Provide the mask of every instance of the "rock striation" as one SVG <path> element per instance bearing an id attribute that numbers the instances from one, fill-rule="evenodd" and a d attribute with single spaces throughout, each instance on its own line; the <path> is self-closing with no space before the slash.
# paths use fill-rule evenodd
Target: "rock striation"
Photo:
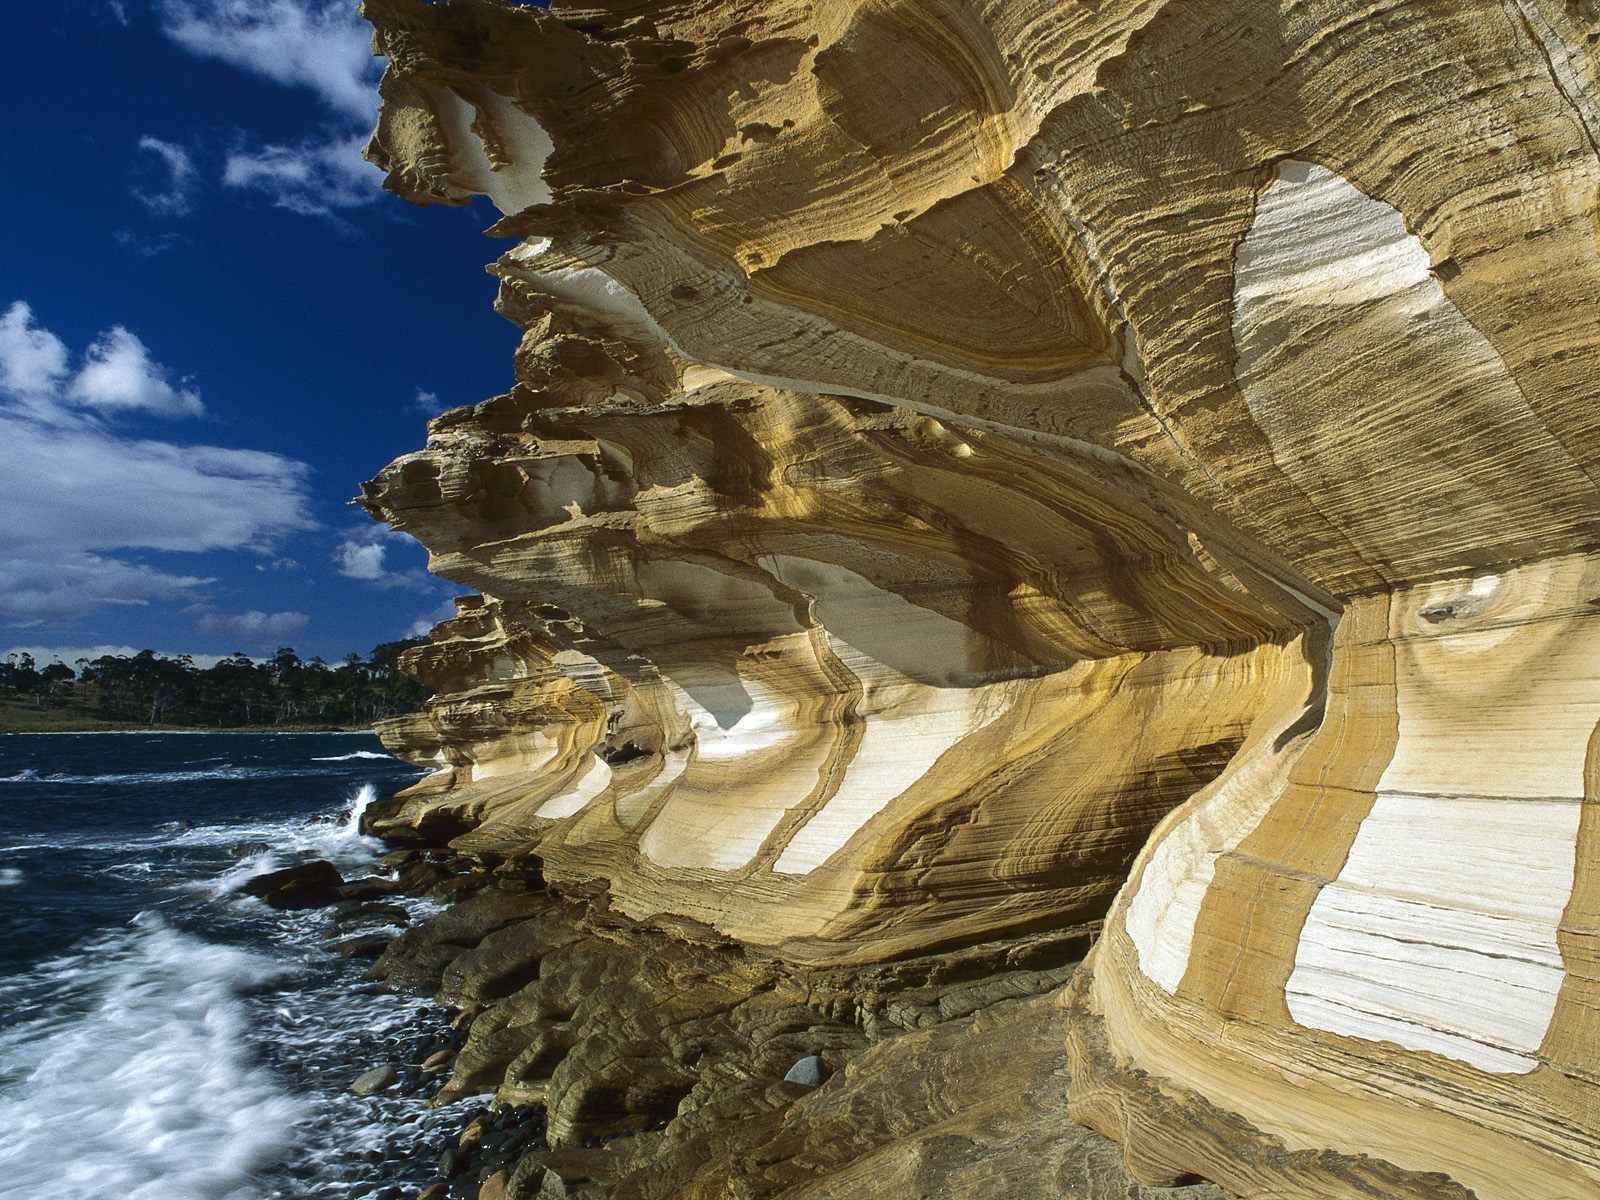
<path id="1" fill-rule="evenodd" d="M 1242 1196 L 1570 1198 L 1600 1190 L 1600 887 L 1594 834 L 1600 701 L 1600 358 L 1600 11 L 1591 0 L 1080 0 L 834 0 L 821 4 L 646 0 L 531 8 L 495 0 L 365 0 L 388 71 L 371 156 L 415 204 L 494 201 L 500 312 L 523 330 L 509 392 L 433 420 L 427 444 L 365 485 L 366 508 L 427 546 L 435 572 L 474 590 L 409 663 L 436 694 L 423 713 L 385 726 L 388 745 L 435 772 L 373 818 L 383 835 L 521 872 L 639 926 L 695 928 L 781 970 L 847 971 L 1104 923 L 1103 937 L 1034 1033 L 1071 1046 L 1071 1093 L 1036 1121 L 1077 1120 L 1123 1142 L 1132 1174 L 1153 1185 L 1201 1175 Z M 513 1086 L 492 1054 L 459 1087 Z"/>

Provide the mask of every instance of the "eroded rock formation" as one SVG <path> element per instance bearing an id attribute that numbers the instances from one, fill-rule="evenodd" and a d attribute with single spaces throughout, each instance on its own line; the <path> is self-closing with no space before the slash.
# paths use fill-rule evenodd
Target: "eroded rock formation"
<path id="1" fill-rule="evenodd" d="M 782 963 L 849 968 L 1106 920 L 1104 937 L 1061 999 L 1074 1060 L 1071 1116 L 1123 1141 L 1136 1176 L 1158 1183 L 1197 1173 L 1245 1196 L 1578 1197 L 1600 1190 L 1594 732 L 1600 720 L 1600 520 L 1597 8 L 1588 0 L 1127 0 L 831 0 L 816 4 L 646 0 L 540 10 L 489 0 L 366 0 L 388 68 L 372 156 L 407 200 L 498 205 L 500 311 L 524 330 L 510 392 L 433 421 L 428 444 L 367 485 L 368 509 L 426 544 L 437 572 L 478 591 L 412 660 L 436 699 L 385 737 L 436 772 L 379 822 L 386 833 L 499 861 L 538 860 L 544 878 L 638 921 L 684 919 Z"/>

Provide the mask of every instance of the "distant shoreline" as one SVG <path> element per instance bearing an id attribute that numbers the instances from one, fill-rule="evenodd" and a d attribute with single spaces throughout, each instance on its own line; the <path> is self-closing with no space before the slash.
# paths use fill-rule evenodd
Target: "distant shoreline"
<path id="1" fill-rule="evenodd" d="M 359 734 L 370 735 L 375 732 L 369 727 L 271 727 L 207 728 L 147 726 L 118 726 L 63 729 L 0 729 L 0 736 L 69 736 L 146 734 L 175 735 L 240 735 L 263 736 L 325 734 L 350 735 Z"/>

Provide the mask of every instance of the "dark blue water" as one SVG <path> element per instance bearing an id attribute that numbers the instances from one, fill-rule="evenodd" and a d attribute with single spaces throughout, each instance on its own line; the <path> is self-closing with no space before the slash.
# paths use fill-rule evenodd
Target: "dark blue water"
<path id="1" fill-rule="evenodd" d="M 347 1085 L 366 1068 L 413 1054 L 425 1020 L 421 1001 L 387 994 L 362 980 L 365 964 L 329 952 L 326 913 L 277 913 L 235 891 L 244 878 L 309 857 L 331 858 L 349 878 L 373 872 L 383 847 L 354 829 L 358 809 L 418 778 L 416 770 L 385 755 L 372 735 L 184 735 L 94 734 L 0 736 L 0 1196 L 63 1200 L 260 1200 L 295 1197 L 359 1200 L 394 1184 L 415 1186 L 431 1175 L 426 1159 L 403 1160 L 453 1117 L 409 1095 L 355 1097 Z"/>

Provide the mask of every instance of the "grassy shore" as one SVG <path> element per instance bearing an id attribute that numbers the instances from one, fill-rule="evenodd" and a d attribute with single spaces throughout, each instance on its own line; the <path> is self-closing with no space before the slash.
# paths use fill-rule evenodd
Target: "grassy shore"
<path id="1" fill-rule="evenodd" d="M 62 733 L 135 731 L 192 733 L 201 732 L 232 733 L 353 732 L 370 732 L 369 728 L 328 725 L 254 725 L 219 727 L 144 723 L 109 719 L 88 707 L 69 703 L 36 707 L 32 703 L 0 701 L 0 733 Z"/>

